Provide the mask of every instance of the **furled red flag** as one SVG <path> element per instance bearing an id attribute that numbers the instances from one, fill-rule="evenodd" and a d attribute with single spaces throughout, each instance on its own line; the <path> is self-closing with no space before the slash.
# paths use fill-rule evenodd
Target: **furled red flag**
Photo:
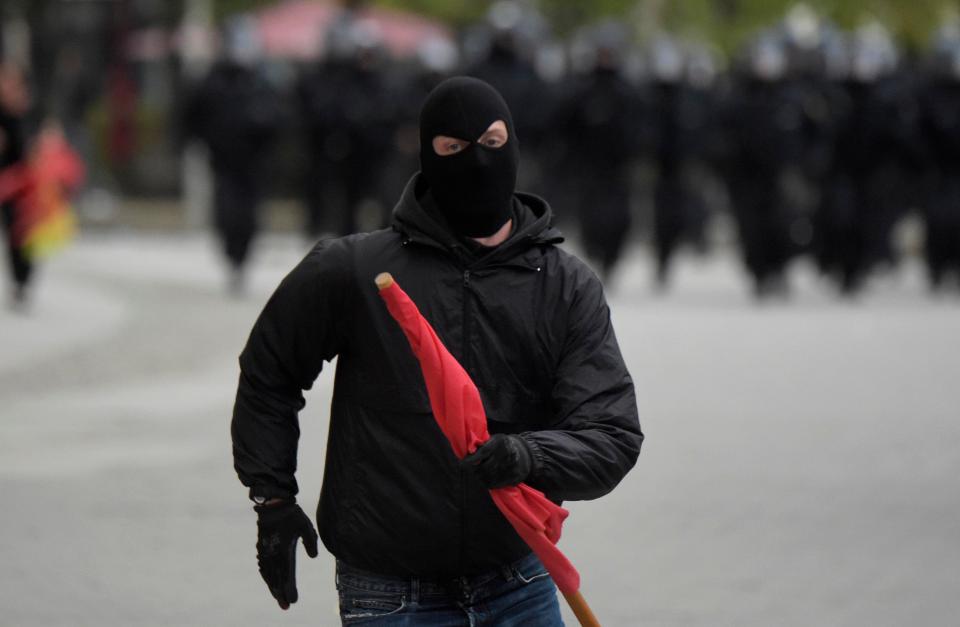
<path id="1" fill-rule="evenodd" d="M 434 417 L 459 459 L 471 453 L 489 439 L 486 416 L 478 389 L 468 374 L 446 348 L 414 303 L 389 274 L 380 274 L 376 281 L 389 312 L 401 327 L 420 363 Z M 538 556 L 583 625 L 599 625 L 579 591 L 580 579 L 577 571 L 556 545 L 560 538 L 562 523 L 569 513 L 545 497 L 543 493 L 525 484 L 489 490 L 492 499 L 521 537 Z"/>

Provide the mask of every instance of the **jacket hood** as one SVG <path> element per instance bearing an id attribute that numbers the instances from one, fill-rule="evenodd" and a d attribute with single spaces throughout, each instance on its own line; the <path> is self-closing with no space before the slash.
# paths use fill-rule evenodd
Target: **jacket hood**
<path id="1" fill-rule="evenodd" d="M 516 192 L 513 197 L 516 220 L 513 231 L 506 241 L 494 248 L 483 259 L 494 258 L 502 260 L 525 251 L 532 246 L 556 244 L 564 240 L 562 234 L 552 225 L 553 213 L 548 203 L 540 197 L 528 193 Z M 446 225 L 425 208 L 418 197 L 418 188 L 424 189 L 421 174 L 417 173 L 408 182 L 399 201 L 393 211 L 393 228 L 409 241 L 438 247 L 455 253 L 462 252 L 465 247 L 458 237 L 450 231 Z"/>

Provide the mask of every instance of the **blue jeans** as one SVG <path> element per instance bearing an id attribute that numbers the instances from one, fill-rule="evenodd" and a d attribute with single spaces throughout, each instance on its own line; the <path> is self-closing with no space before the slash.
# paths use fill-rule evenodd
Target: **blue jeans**
<path id="1" fill-rule="evenodd" d="M 360 625 L 454 627 L 494 626 L 501 627 L 563 627 L 554 583 L 537 557 L 531 555 L 501 569 L 481 575 L 446 580 L 410 579 L 378 575 L 359 570 L 337 561 L 337 586 L 342 625 Z"/>

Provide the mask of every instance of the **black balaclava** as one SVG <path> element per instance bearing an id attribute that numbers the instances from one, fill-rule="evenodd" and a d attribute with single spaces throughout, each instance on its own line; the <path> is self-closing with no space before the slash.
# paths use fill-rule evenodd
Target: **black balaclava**
<path id="1" fill-rule="evenodd" d="M 508 221 L 512 214 L 512 198 L 516 184 L 519 161 L 519 146 L 509 109 L 500 94 L 490 85 L 480 80 L 467 77 L 454 77 L 441 82 L 427 97 L 420 114 L 420 154 L 421 172 L 440 211 L 453 231 L 459 236 L 484 237 L 492 235 Z M 508 141 L 497 149 L 479 145 L 478 140 L 496 120 L 504 120 L 508 134 Z M 433 149 L 432 140 L 437 134 L 470 142 L 463 151 L 447 156 L 439 156 Z"/>

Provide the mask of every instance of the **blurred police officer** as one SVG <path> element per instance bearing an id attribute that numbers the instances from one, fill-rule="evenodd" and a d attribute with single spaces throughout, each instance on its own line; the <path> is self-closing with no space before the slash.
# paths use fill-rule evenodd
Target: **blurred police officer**
<path id="1" fill-rule="evenodd" d="M 667 285 L 672 257 L 682 242 L 691 242 L 701 250 L 705 247 L 707 208 L 703 196 L 695 187 L 696 165 L 704 157 L 711 134 L 708 112 L 709 100 L 705 90 L 697 90 L 687 82 L 685 53 L 677 43 L 668 39 L 660 39 L 654 48 L 651 57 L 652 81 L 650 98 L 654 108 L 654 125 L 656 136 L 654 156 L 657 168 L 657 176 L 654 193 L 654 212 L 653 231 L 656 256 L 656 281 L 661 288 Z"/>
<path id="2" fill-rule="evenodd" d="M 328 34 L 329 46 L 323 64 L 303 76 L 299 86 L 301 113 L 307 129 L 307 140 L 310 163 L 307 174 L 308 230 L 314 235 L 326 229 L 344 235 L 356 232 L 358 212 L 365 201 L 381 202 L 384 171 L 392 150 L 392 131 L 396 118 L 396 103 L 391 96 L 387 79 L 388 60 L 379 31 L 372 24 L 347 17 L 334 23 Z M 333 222 L 331 230 L 324 228 L 329 222 Z"/>
<path id="3" fill-rule="evenodd" d="M 230 288 L 235 292 L 242 290 L 244 271 L 252 242 L 258 229 L 258 209 L 262 200 L 266 166 L 270 157 L 270 151 L 282 123 L 283 110 L 277 94 L 270 84 L 260 75 L 256 67 L 259 51 L 252 25 L 241 18 L 230 23 L 226 31 L 226 55 L 213 66 L 192 96 L 186 110 L 185 121 L 186 131 L 204 141 L 209 148 L 214 180 L 214 223 L 231 269 Z"/>
<path id="4" fill-rule="evenodd" d="M 641 102 L 637 89 L 625 79 L 621 72 L 622 48 L 614 42 L 602 38 L 595 44 L 592 70 L 575 81 L 564 95 L 564 101 L 558 108 L 555 127 L 566 135 L 575 187 L 574 192 L 580 226 L 580 233 L 587 256 L 598 268 L 605 282 L 609 281 L 627 240 L 631 224 L 630 169 L 640 151 L 640 128 L 647 113 Z"/>
<path id="5" fill-rule="evenodd" d="M 437 85 L 452 74 L 459 61 L 459 53 L 454 42 L 440 35 L 426 38 L 418 47 L 416 57 L 404 65 L 395 66 L 389 81 L 389 100 L 393 104 L 394 118 L 391 130 L 392 141 L 382 179 L 383 197 L 396 196 L 419 166 L 419 111 L 426 97 Z M 382 202 L 382 226 L 391 223 L 393 203 Z"/>
<path id="6" fill-rule="evenodd" d="M 787 287 L 785 273 L 787 264 L 794 252 L 789 231 L 793 217 L 783 191 L 783 176 L 791 165 L 800 162 L 802 153 L 802 109 L 792 96 L 787 78 L 787 59 L 782 42 L 774 38 L 763 38 L 753 46 L 726 103 L 724 117 L 728 133 L 726 171 L 734 216 L 738 226 L 745 265 L 753 278 L 755 294 L 759 297 L 785 293 Z"/>
<path id="7" fill-rule="evenodd" d="M 842 82 L 843 98 L 836 101 L 833 113 L 836 128 L 830 165 L 825 182 L 822 206 L 817 221 L 818 259 L 821 269 L 835 280 L 843 293 L 851 295 L 861 289 L 868 274 L 878 261 L 892 261 L 891 230 L 910 202 L 909 169 L 918 162 L 917 130 L 918 114 L 912 90 L 906 88 L 895 73 L 892 45 L 879 31 L 867 30 L 852 37 L 847 78 Z"/>
<path id="8" fill-rule="evenodd" d="M 931 179 L 924 212 L 926 234 L 925 255 L 931 288 L 936 290 L 942 287 L 945 278 L 951 270 L 957 273 L 956 279 L 960 282 L 960 39 L 941 42 L 935 53 L 931 75 L 922 95 L 922 125 L 929 150 Z"/>

